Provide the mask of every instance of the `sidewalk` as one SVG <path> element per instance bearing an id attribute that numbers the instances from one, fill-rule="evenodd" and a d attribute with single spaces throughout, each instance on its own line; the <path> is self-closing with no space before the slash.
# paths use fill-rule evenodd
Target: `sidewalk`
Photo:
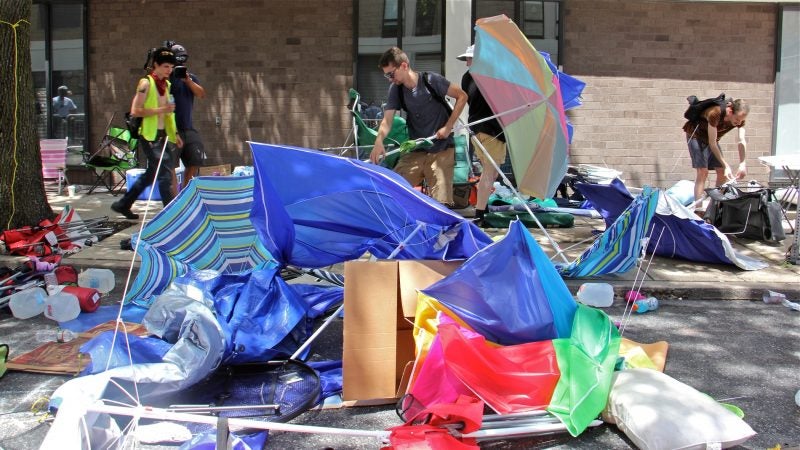
<path id="1" fill-rule="evenodd" d="M 732 265 L 714 265 L 661 257 L 647 258 L 641 269 L 648 269 L 641 288 L 643 293 L 662 299 L 690 299 L 760 300 L 764 291 L 768 289 L 784 293 L 791 299 L 800 299 L 800 265 L 792 265 L 785 262 L 785 256 L 791 241 L 788 226 L 784 220 L 788 238 L 780 244 L 767 243 L 733 238 L 731 242 L 736 250 L 748 256 L 760 259 L 768 263 L 770 267 L 755 271 L 744 271 Z M 137 225 L 123 230 L 65 259 L 65 263 L 75 266 L 78 270 L 91 267 L 126 269 L 130 267 L 133 252 L 120 249 L 120 242 L 138 232 L 142 221 L 151 219 L 163 208 L 160 201 L 151 202 L 148 209 L 146 201 L 137 201 L 131 210 L 140 215 Z M 110 204 L 118 198 L 105 192 L 98 192 L 88 195 L 80 191 L 72 198 L 67 197 L 65 189 L 64 195 L 48 194 L 50 204 L 56 214 L 68 203 L 85 219 L 106 216 L 112 221 L 127 221 L 109 208 Z M 568 261 L 572 261 L 591 244 L 593 237 L 592 230 L 604 230 L 603 220 L 576 217 L 574 228 L 559 229 L 555 228 L 546 230 L 564 252 Z M 632 270 L 624 274 L 593 278 L 567 279 L 566 283 L 572 292 L 576 292 L 580 285 L 588 281 L 600 281 L 612 284 L 618 296 L 634 286 L 634 280 L 642 280 L 642 273 Z M 552 256 L 556 252 L 540 229 L 532 229 L 532 233 L 546 253 Z M 21 258 L 0 254 L 0 264 L 12 265 Z M 506 229 L 485 229 L 493 237 L 502 237 Z M 138 258 L 133 267 L 138 269 Z M 794 219 L 793 211 L 788 218 Z"/>

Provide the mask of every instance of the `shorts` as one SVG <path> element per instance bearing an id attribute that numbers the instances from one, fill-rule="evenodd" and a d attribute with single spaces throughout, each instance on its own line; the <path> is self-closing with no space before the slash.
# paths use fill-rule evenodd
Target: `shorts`
<path id="1" fill-rule="evenodd" d="M 454 147 L 449 147 L 441 152 L 430 153 L 423 151 L 413 151 L 402 156 L 393 170 L 403 177 L 413 186 L 417 186 L 424 181 L 427 183 L 428 193 L 434 199 L 445 205 L 453 205 L 453 174 L 455 162 L 454 157 L 455 151 Z"/>
<path id="2" fill-rule="evenodd" d="M 724 167 L 722 165 L 713 154 L 710 149 L 709 145 L 702 143 L 697 138 L 693 138 L 688 141 L 688 147 L 690 156 L 692 163 L 692 168 L 698 169 L 699 168 L 703 168 L 711 170 Z"/>
<path id="3" fill-rule="evenodd" d="M 203 143 L 199 134 L 195 129 L 188 129 L 186 130 L 180 130 L 179 133 L 183 142 L 183 147 L 177 149 L 177 155 L 186 167 L 193 166 L 203 166 L 206 157 Z"/>
<path id="4" fill-rule="evenodd" d="M 506 143 L 486 133 L 478 132 L 475 136 L 484 147 L 494 162 L 499 166 L 505 162 L 506 156 Z M 486 156 L 481 149 L 476 148 L 477 155 L 483 167 L 492 166 L 491 162 L 486 160 Z"/>

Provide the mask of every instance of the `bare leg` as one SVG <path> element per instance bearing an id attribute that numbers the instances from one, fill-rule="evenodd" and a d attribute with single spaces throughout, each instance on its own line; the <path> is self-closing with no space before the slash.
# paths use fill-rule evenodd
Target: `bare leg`
<path id="1" fill-rule="evenodd" d="M 187 187 L 189 181 L 194 177 L 198 175 L 199 171 L 199 166 L 186 166 L 184 172 L 183 176 L 182 189 Z"/>
<path id="2" fill-rule="evenodd" d="M 727 182 L 728 181 L 725 176 L 724 172 L 724 168 L 717 168 L 715 169 L 716 173 L 716 185 L 717 187 L 721 186 Z"/>
<path id="3" fill-rule="evenodd" d="M 493 188 L 493 184 L 497 177 L 497 172 L 493 165 L 489 164 L 483 166 L 483 171 L 477 186 L 477 196 L 475 208 L 479 210 L 485 210 L 487 205 L 488 200 Z"/>
<path id="4" fill-rule="evenodd" d="M 696 177 L 694 189 L 695 203 L 699 206 L 698 202 L 703 196 L 705 187 L 709 172 L 707 168 L 696 168 Z"/>

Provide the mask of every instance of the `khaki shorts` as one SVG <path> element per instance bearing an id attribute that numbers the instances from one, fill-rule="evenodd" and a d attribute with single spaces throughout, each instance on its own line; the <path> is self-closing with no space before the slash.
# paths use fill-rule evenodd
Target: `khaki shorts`
<path id="1" fill-rule="evenodd" d="M 431 197 L 443 204 L 448 206 L 453 204 L 453 174 L 455 162 L 454 157 L 455 151 L 454 147 L 449 147 L 441 152 L 431 153 L 423 151 L 414 151 L 404 155 L 400 158 L 394 170 L 413 186 L 419 186 L 424 180 L 427 184 L 428 193 Z"/>
<path id="2" fill-rule="evenodd" d="M 507 150 L 506 149 L 506 143 L 486 133 L 478 132 L 475 136 L 484 147 L 497 165 L 500 166 L 505 162 Z M 480 161 L 483 167 L 491 166 L 491 162 L 487 161 L 486 156 L 482 150 L 477 147 L 475 150 Z"/>

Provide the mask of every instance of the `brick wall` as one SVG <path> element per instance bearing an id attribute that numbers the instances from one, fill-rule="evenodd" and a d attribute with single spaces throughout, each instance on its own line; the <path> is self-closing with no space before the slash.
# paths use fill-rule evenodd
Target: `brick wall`
<path id="1" fill-rule="evenodd" d="M 776 6 L 772 4 L 673 2 L 644 2 L 601 0 L 567 0 L 565 4 L 563 66 L 565 72 L 578 77 L 587 83 L 583 98 L 585 105 L 569 113 L 575 128 L 571 162 L 608 166 L 624 172 L 623 178 L 634 187 L 644 184 L 666 187 L 681 179 L 694 179 L 682 129 L 687 96 L 711 97 L 724 92 L 733 97 L 746 99 L 752 108 L 747 120 L 748 154 L 748 178 L 767 183 L 769 170 L 755 159 L 758 155 L 767 155 L 771 152 L 775 59 Z M 729 163 L 738 164 L 738 157 L 732 131 L 721 140 L 722 151 Z"/>
<path id="2" fill-rule="evenodd" d="M 90 113 L 92 118 L 90 142 L 98 142 L 113 112 L 117 112 L 116 124 L 122 124 L 122 114 L 129 109 L 137 81 L 141 76 L 147 49 L 159 45 L 167 38 L 185 45 L 190 55 L 187 67 L 198 76 L 207 93 L 207 99 L 195 101 L 194 126 L 202 133 L 210 164 L 229 163 L 235 165 L 252 163 L 246 140 L 312 147 L 336 146 L 342 144 L 350 128 L 349 118 L 346 112 L 347 90 L 352 84 L 352 0 L 261 1 L 235 0 L 221 2 L 210 0 L 164 1 L 90 0 L 88 5 Z M 152 12 L 167 11 L 155 18 Z M 220 126 L 214 125 L 219 116 Z"/>

